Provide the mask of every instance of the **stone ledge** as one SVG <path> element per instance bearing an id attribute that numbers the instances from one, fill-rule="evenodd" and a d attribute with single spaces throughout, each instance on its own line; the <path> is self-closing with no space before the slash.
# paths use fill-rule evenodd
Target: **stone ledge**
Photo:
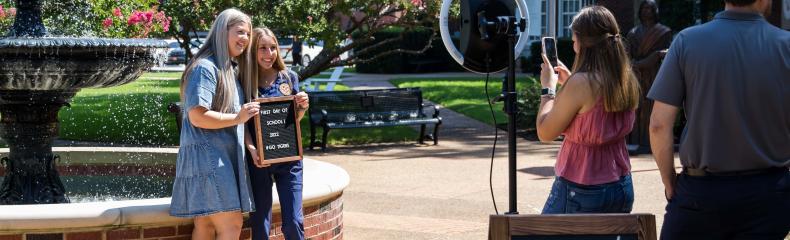
<path id="1" fill-rule="evenodd" d="M 0 206 L 0 234 L 27 230 L 40 231 L 46 229 L 81 228 L 99 228 L 113 226 L 144 225 L 166 223 L 178 224 L 191 222 L 190 218 L 177 218 L 169 216 L 169 210 L 170 198 L 160 198 L 158 199 L 130 200 L 126 201 L 63 204 L 37 205 L 16 205 Z M 304 183 L 303 196 L 304 206 L 316 206 L 328 200 L 339 197 L 350 182 L 350 178 L 347 172 L 341 168 L 332 164 L 308 159 L 304 159 Z M 70 147 L 52 149 L 58 154 L 83 152 L 146 153 L 156 153 L 165 158 L 175 158 L 178 149 L 166 148 L 111 148 Z M 276 195 L 276 189 L 273 189 L 273 211 L 279 211 L 279 201 Z M 0 149 L 1 153 L 8 149 Z"/>

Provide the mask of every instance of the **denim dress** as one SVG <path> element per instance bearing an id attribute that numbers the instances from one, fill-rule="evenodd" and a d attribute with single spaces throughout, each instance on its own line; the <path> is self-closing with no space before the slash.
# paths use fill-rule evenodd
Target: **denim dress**
<path id="1" fill-rule="evenodd" d="M 196 127 L 191 124 L 187 112 L 194 107 L 201 106 L 211 110 L 212 102 L 216 89 L 218 70 L 215 58 L 211 57 L 207 59 L 200 59 L 188 77 L 185 83 L 182 111 L 183 116 L 179 150 L 176 165 L 176 175 L 174 183 L 170 209 L 170 215 L 178 217 L 192 217 L 209 215 L 214 213 L 230 211 L 250 212 L 254 210 L 247 165 L 244 156 L 243 138 L 244 124 L 220 129 L 205 129 Z M 237 97 L 233 102 L 233 112 L 238 112 L 244 99 L 241 87 L 237 80 Z"/>

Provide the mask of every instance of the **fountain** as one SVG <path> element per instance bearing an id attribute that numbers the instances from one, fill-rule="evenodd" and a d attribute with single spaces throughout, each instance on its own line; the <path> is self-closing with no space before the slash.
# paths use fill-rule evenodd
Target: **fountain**
<path id="1" fill-rule="evenodd" d="M 42 22 L 41 0 L 16 0 L 17 16 L 7 38 L 0 38 L 0 115 L 0 136 L 6 140 L 10 149 L 9 155 L 1 160 L 7 170 L 0 190 L 0 204 L 69 203 L 55 165 L 59 156 L 52 154 L 52 143 L 58 132 L 58 111 L 63 106 L 68 106 L 69 101 L 81 88 L 118 86 L 133 81 L 154 64 L 156 59 L 154 52 L 167 46 L 164 41 L 147 39 L 114 39 L 47 37 L 47 31 Z"/>
<path id="2" fill-rule="evenodd" d="M 58 109 L 68 105 L 71 98 L 82 88 L 110 87 L 132 82 L 154 63 L 156 50 L 167 46 L 160 40 L 47 37 L 41 18 L 41 1 L 16 0 L 17 16 L 8 37 L 0 39 L 0 134 L 7 142 L 10 148 L 0 148 L 0 177 L 3 181 L 0 191 L 0 214 L 0 239 L 16 239 L 20 240 L 47 239 L 69 240 L 74 239 L 189 239 L 193 228 L 191 219 L 170 217 L 168 213 L 171 182 L 166 181 L 174 175 L 177 148 L 81 147 L 52 147 L 53 139 L 58 133 Z M 317 239 L 342 239 L 342 195 L 350 180 L 348 173 L 339 166 L 305 158 L 304 163 L 303 207 L 306 238 Z M 66 193 L 73 194 L 78 187 L 101 193 L 100 201 L 77 201 L 70 203 Z M 152 188 L 160 192 L 152 194 L 149 188 L 143 197 L 130 198 L 104 197 L 109 191 L 107 186 L 116 187 L 115 192 L 133 192 L 141 187 Z M 278 198 L 274 195 L 272 229 L 281 226 Z M 82 182 L 81 178 L 99 176 L 103 186 Z M 135 183 L 122 180 L 137 176 L 151 177 Z M 245 224 L 241 239 L 250 239 L 249 225 Z M 273 239 L 282 239 L 282 233 L 278 230 L 271 230 Z M 66 192 L 63 182 L 72 189 Z M 79 187 L 67 184 L 78 182 Z M 62 182 L 59 171 L 65 175 Z M 38 204 L 34 203 L 61 203 L 57 204 Z M 76 176 L 77 180 L 68 180 Z"/>

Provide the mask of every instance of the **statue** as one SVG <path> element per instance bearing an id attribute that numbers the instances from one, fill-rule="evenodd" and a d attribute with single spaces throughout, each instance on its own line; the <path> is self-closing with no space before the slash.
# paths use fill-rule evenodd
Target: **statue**
<path id="1" fill-rule="evenodd" d="M 634 72 L 640 84 L 642 95 L 638 109 L 634 129 L 627 138 L 630 153 L 645 153 L 650 152 L 649 135 L 649 123 L 653 102 L 645 96 L 650 88 L 656 76 L 661 64 L 661 61 L 670 45 L 672 38 L 671 29 L 666 26 L 659 23 L 658 18 L 658 6 L 654 0 L 645 0 L 640 5 L 638 15 L 640 24 L 631 29 L 627 36 L 627 42 Z"/>

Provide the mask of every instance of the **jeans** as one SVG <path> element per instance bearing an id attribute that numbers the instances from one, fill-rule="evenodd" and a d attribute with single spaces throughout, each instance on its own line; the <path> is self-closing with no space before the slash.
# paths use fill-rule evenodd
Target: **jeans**
<path id="1" fill-rule="evenodd" d="M 630 213 L 634 202 L 634 193 L 632 180 L 630 175 L 625 175 L 615 182 L 596 185 L 583 185 L 571 182 L 561 177 L 556 177 L 550 193 L 543 210 L 541 214 L 586 213 Z"/>
<path id="2" fill-rule="evenodd" d="M 250 213 L 250 220 L 252 231 L 252 239 L 258 240 L 265 239 L 269 239 L 272 216 L 272 188 L 273 182 L 277 184 L 277 190 L 281 208 L 282 224 L 282 232 L 286 240 L 304 240 L 304 221 L 302 203 L 303 173 L 302 161 L 289 162 L 274 164 L 268 167 L 263 168 L 259 168 L 250 163 L 250 173 L 256 209 L 255 212 Z"/>
<path id="3" fill-rule="evenodd" d="M 736 239 L 751 240 L 783 240 L 790 230 L 790 172 L 786 170 L 746 176 L 689 176 L 681 173 L 677 178 L 672 199 L 668 202 L 661 232 L 661 239 L 673 240 L 678 239 L 725 239 L 732 240 Z"/>

